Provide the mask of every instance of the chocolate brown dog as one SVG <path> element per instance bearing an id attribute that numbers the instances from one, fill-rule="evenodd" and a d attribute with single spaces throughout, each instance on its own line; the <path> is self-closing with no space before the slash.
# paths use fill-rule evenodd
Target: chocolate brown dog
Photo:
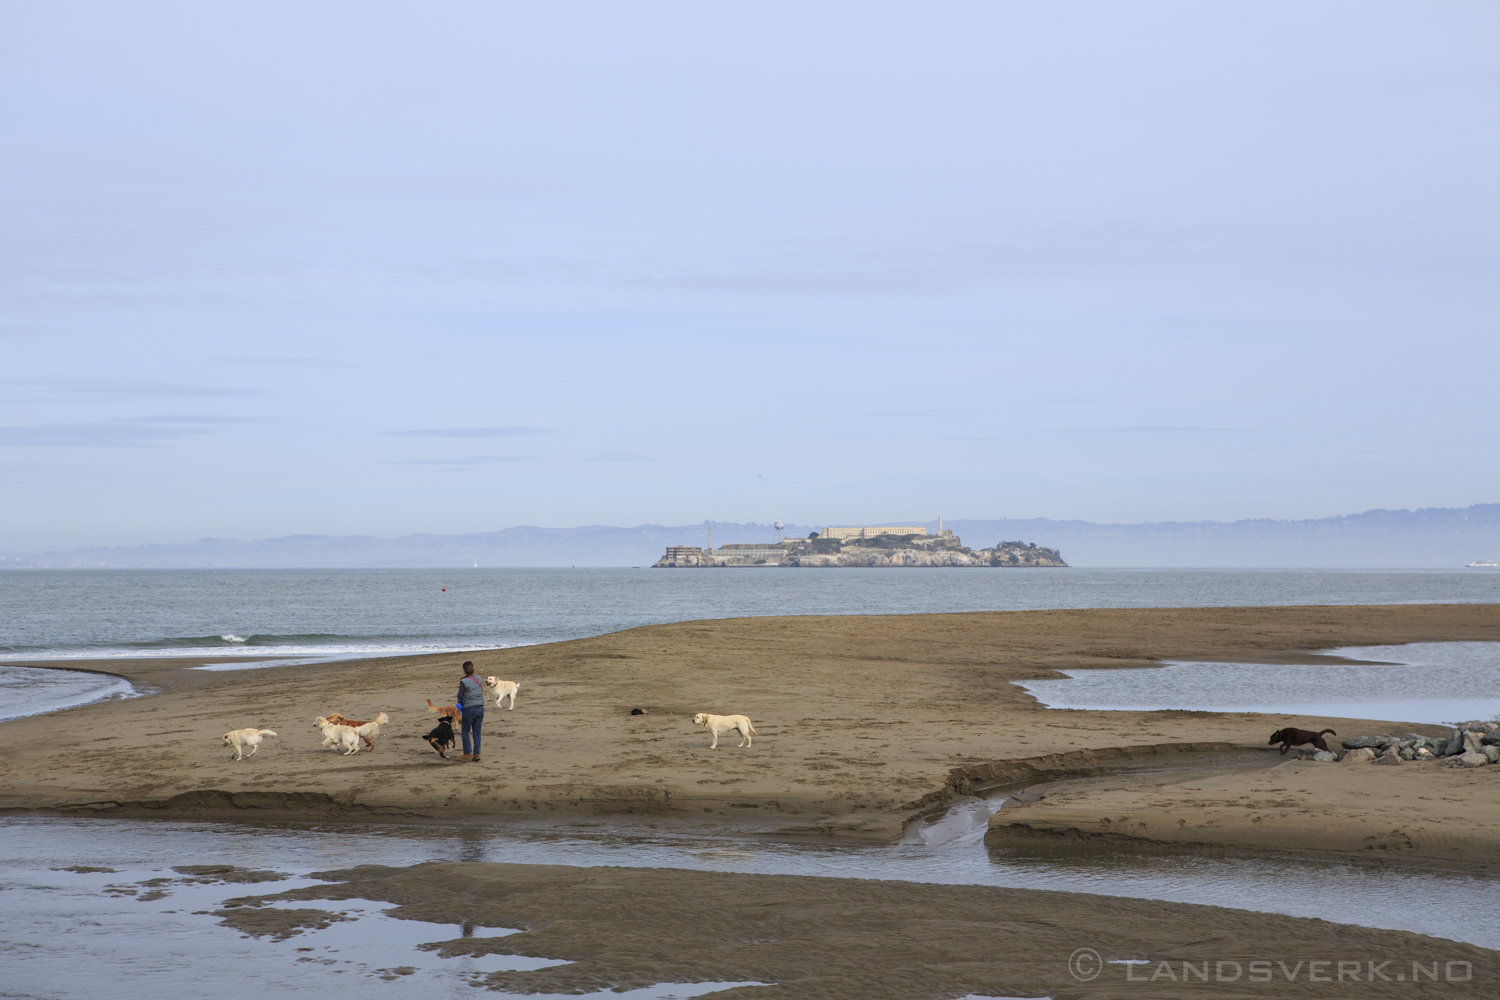
<path id="1" fill-rule="evenodd" d="M 1333 729 L 1325 729 L 1318 733 L 1289 727 L 1274 732 L 1268 742 L 1268 746 L 1282 742 L 1281 754 L 1285 755 L 1290 747 L 1311 743 L 1317 750 L 1328 751 L 1327 743 L 1323 738 L 1324 734 L 1338 735 Z"/>

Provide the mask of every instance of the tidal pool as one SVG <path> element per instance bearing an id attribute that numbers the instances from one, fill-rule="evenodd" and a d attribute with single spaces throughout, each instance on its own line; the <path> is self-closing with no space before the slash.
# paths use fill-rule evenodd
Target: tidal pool
<path id="1" fill-rule="evenodd" d="M 1252 712 L 1311 718 L 1360 718 L 1436 724 L 1491 718 L 1500 712 L 1500 642 L 1445 642 L 1332 649 L 1328 654 L 1377 663 L 1300 665 L 1176 662 L 1157 668 L 1067 670 L 1068 678 L 1016 682 L 1049 708 L 1153 711 L 1169 709 L 1226 712 Z"/>
<path id="2" fill-rule="evenodd" d="M 228 899 L 318 884 L 308 873 L 365 864 L 404 866 L 430 860 L 638 866 L 1007 886 L 1202 903 L 1406 930 L 1500 948 L 1500 926 L 1469 919 L 1453 899 L 1479 898 L 1493 889 L 1490 879 L 1459 872 L 1370 868 L 1327 862 L 986 850 L 981 841 L 983 825 L 997 802 L 965 801 L 900 844 L 888 846 L 791 843 L 685 836 L 608 824 L 532 830 L 479 825 L 259 825 L 26 817 L 0 818 L 0 962 L 6 969 L 4 993 L 90 1000 L 99 995 L 99 969 L 110 969 L 110 996 L 147 1000 L 197 994 L 206 976 L 258 995 L 325 997 L 330 986 L 347 989 L 355 979 L 366 996 L 393 999 L 472 996 L 470 983 L 482 972 L 549 961 L 502 956 L 443 959 L 416 946 L 462 937 L 463 927 L 385 917 L 388 904 L 371 901 L 305 901 L 289 905 L 327 910 L 344 918 L 281 940 L 243 937 L 212 914 Z M 248 885 L 187 878 L 175 868 L 218 865 L 275 872 L 279 879 Z M 728 984 L 676 984 L 608 996 L 649 1000 L 700 995 Z M 76 865 L 114 871 L 59 871 Z"/>

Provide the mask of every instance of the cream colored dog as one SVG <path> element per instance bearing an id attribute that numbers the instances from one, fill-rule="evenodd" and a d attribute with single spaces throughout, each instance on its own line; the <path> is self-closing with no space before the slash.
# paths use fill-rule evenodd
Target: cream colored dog
<path id="1" fill-rule="evenodd" d="M 373 751 L 374 747 L 373 737 L 379 734 L 381 726 L 388 723 L 389 719 L 387 713 L 381 712 L 376 716 L 374 720 L 364 721 L 350 719 L 338 713 L 333 713 L 328 716 L 326 721 L 332 724 L 348 726 L 354 729 L 358 736 L 368 745 L 368 749 Z"/>
<path id="2" fill-rule="evenodd" d="M 496 691 L 496 707 L 509 696 L 509 705 L 508 710 L 513 710 L 515 706 L 515 700 L 519 687 L 518 682 L 506 681 L 494 676 L 484 678 L 484 684 Z"/>
<path id="3" fill-rule="evenodd" d="M 253 756 L 264 736 L 278 736 L 276 732 L 266 729 L 245 728 L 228 732 L 223 736 L 224 746 L 234 746 L 235 751 L 234 760 L 240 760 L 247 756 Z M 247 746 L 251 747 L 248 755 L 243 754 L 243 749 Z"/>
<path id="4" fill-rule="evenodd" d="M 749 719 L 743 715 L 729 715 L 723 716 L 706 713 L 698 713 L 694 718 L 694 724 L 702 726 L 709 730 L 713 735 L 712 749 L 717 747 L 717 740 L 720 735 L 725 735 L 736 731 L 743 737 L 739 747 L 747 747 L 751 745 L 751 737 L 756 733 Z"/>
<path id="5" fill-rule="evenodd" d="M 343 755 L 358 754 L 360 747 L 360 736 L 354 728 L 333 723 L 323 717 L 317 717 L 315 721 L 315 727 L 322 731 L 324 738 L 322 746 L 327 747 L 339 746 L 345 750 Z"/>

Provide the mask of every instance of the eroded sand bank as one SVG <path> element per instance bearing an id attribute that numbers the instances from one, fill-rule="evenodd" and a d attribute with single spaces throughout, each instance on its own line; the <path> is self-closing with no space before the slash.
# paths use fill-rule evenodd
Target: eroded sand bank
<path id="1" fill-rule="evenodd" d="M 1008 807 L 991 819 L 985 843 L 995 846 L 1042 842 L 1129 849 L 1164 846 L 1208 853 L 1285 852 L 1302 854 L 1343 853 L 1383 862 L 1449 862 L 1485 869 L 1500 868 L 1500 767 L 1457 769 L 1440 767 L 1436 762 L 1408 762 L 1397 767 L 1292 760 L 1270 769 L 1203 772 L 1183 771 L 1070 781 L 1045 791 L 1040 801 Z"/>
<path id="2" fill-rule="evenodd" d="M 893 840 L 905 821 L 985 784 L 1102 773 L 1125 764 L 1187 759 L 1197 752 L 1258 754 L 1269 765 L 1279 761 L 1264 745 L 1270 730 L 1297 720 L 1251 714 L 1046 711 L 1009 680 L 1055 676 L 1059 667 L 1143 667 L 1164 659 L 1319 663 L 1318 648 L 1440 640 L 1500 640 L 1500 606 L 1427 606 L 1044 611 L 941 615 L 732 619 L 653 626 L 589 639 L 472 654 L 480 672 L 522 682 L 517 710 L 489 708 L 482 764 L 443 761 L 417 738 L 435 722 L 424 702 L 451 700 L 462 655 L 438 655 L 209 673 L 162 661 L 93 662 L 160 689 L 161 694 L 0 724 L 0 808 L 114 815 L 440 819 L 615 816 L 779 834 Z M 374 752 L 345 757 L 321 748 L 311 719 L 332 711 L 367 719 L 384 710 L 392 717 Z M 698 711 L 749 714 L 759 732 L 751 749 L 735 749 L 732 737 L 715 750 L 689 720 Z M 237 763 L 219 743 L 224 731 L 249 725 L 276 730 L 254 757 Z M 1325 720 L 1343 731 L 1378 731 L 1402 720 Z"/>
<path id="3" fill-rule="evenodd" d="M 1069 998 L 1279 997 L 1492 997 L 1500 987 L 1496 951 L 1395 931 L 1214 907 L 1071 893 L 882 881 L 652 869 L 441 862 L 402 869 L 368 867 L 320 874 L 335 883 L 244 900 L 219 915 L 245 933 L 276 934 L 327 916 L 342 899 L 374 899 L 398 904 L 396 916 L 442 923 L 525 928 L 505 937 L 454 937 L 439 946 L 444 954 L 514 954 L 570 960 L 571 965 L 487 975 L 485 984 L 512 992 L 584 992 L 642 987 L 661 982 L 753 981 L 766 984 L 717 992 L 714 997 L 797 998 L 812 997 L 920 1000 L 969 994 Z M 309 901 L 307 906 L 279 911 L 259 907 L 264 899 Z M 1146 965 L 1107 964 L 1118 959 L 1146 960 Z"/>

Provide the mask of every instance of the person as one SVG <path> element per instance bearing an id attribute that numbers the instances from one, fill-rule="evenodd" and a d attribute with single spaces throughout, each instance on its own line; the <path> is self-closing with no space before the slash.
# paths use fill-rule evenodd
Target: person
<path id="1" fill-rule="evenodd" d="M 458 693 L 455 701 L 461 712 L 461 739 L 463 752 L 458 760 L 480 762 L 481 729 L 484 716 L 485 697 L 483 684 L 479 677 L 475 676 L 472 661 L 466 661 L 462 664 L 464 675 L 459 684 Z M 471 732 L 472 736 L 472 753 L 471 748 Z"/>

